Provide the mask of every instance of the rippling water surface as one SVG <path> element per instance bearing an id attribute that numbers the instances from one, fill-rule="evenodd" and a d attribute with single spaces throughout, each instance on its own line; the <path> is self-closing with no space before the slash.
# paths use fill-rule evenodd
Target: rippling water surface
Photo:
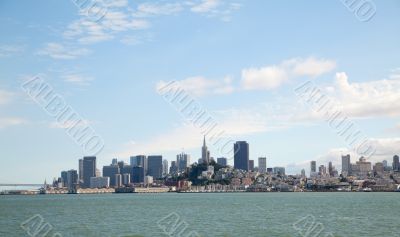
<path id="1" fill-rule="evenodd" d="M 58 231 L 64 236 L 178 236 L 180 229 L 183 236 L 196 232 L 201 236 L 305 236 L 310 237 L 322 230 L 317 236 L 325 236 L 328 232 L 335 236 L 400 236 L 400 193 L 225 193 L 221 194 L 215 193 L 188 194 L 166 193 L 164 194 L 115 194 L 93 195 L 46 195 L 24 196 L 0 196 L 0 236 L 28 236 L 28 232 L 21 227 L 21 223 L 33 216 L 40 215 L 43 219 L 43 223 L 49 223 L 54 227 L 47 236 L 51 236 Z M 307 230 L 310 226 L 319 228 L 312 231 L 307 235 Z M 173 229 L 175 224 L 179 224 L 176 230 Z M 301 229 L 302 224 L 308 226 Z"/>

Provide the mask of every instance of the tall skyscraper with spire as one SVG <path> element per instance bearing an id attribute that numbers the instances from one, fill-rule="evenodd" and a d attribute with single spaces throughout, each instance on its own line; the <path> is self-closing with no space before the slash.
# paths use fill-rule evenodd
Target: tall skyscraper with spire
<path id="1" fill-rule="evenodd" d="M 209 164 L 210 162 L 210 151 L 209 153 L 207 146 L 206 147 L 205 135 L 203 139 L 202 154 L 202 162 L 205 164 Z"/>

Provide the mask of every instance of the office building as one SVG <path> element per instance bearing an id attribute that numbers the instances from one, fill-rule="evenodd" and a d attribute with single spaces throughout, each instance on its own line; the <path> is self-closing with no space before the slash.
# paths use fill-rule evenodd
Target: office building
<path id="1" fill-rule="evenodd" d="M 117 158 L 113 158 L 112 161 L 111 165 L 117 165 L 118 163 L 118 162 Z"/>
<path id="2" fill-rule="evenodd" d="M 155 179 L 159 179 L 162 178 L 162 172 L 163 168 L 162 161 L 162 156 L 160 155 L 154 155 L 152 156 L 148 156 L 147 160 L 148 170 L 147 174 Z"/>
<path id="3" fill-rule="evenodd" d="M 131 177 L 130 173 L 126 173 L 122 174 L 122 180 L 123 178 L 122 182 L 124 186 L 129 186 L 131 182 Z"/>
<path id="4" fill-rule="evenodd" d="M 379 175 L 382 175 L 384 172 L 384 167 L 383 163 L 379 162 L 377 162 L 373 167 L 374 174 L 375 173 Z"/>
<path id="5" fill-rule="evenodd" d="M 274 166 L 273 171 L 274 174 L 284 176 L 285 174 L 285 168 L 283 167 L 275 167 Z"/>
<path id="6" fill-rule="evenodd" d="M 262 174 L 266 173 L 267 169 L 267 166 L 266 157 L 259 157 L 258 160 L 258 169 L 259 173 L 263 173 Z"/>
<path id="7" fill-rule="evenodd" d="M 342 175 L 346 177 L 346 176 L 351 174 L 351 168 L 350 155 L 348 154 L 345 156 L 342 155 Z"/>
<path id="8" fill-rule="evenodd" d="M 206 145 L 205 137 L 205 135 L 203 139 L 202 154 L 202 163 L 207 164 L 209 164 L 210 160 L 210 153 Z"/>
<path id="9" fill-rule="evenodd" d="M 153 183 L 153 177 L 151 176 L 145 176 L 144 181 L 144 185 L 151 186 Z"/>
<path id="10" fill-rule="evenodd" d="M 120 174 L 115 174 L 114 181 L 115 179 L 115 183 L 113 185 L 116 187 L 121 187 L 122 185 L 122 175 Z"/>
<path id="11" fill-rule="evenodd" d="M 79 159 L 79 167 L 78 165 L 79 169 L 78 167 L 79 175 L 79 183 L 83 183 L 83 159 Z"/>
<path id="12" fill-rule="evenodd" d="M 190 155 L 189 155 L 185 153 L 182 153 L 177 155 L 176 163 L 178 167 L 178 172 L 182 172 L 186 171 L 186 168 L 189 167 L 190 163 Z"/>
<path id="13" fill-rule="evenodd" d="M 116 182 L 115 178 L 116 176 L 116 174 L 120 174 L 120 169 L 118 165 L 110 165 L 108 166 L 103 166 L 103 177 L 108 177 L 110 178 L 110 182 L 111 186 L 114 186 Z"/>
<path id="14" fill-rule="evenodd" d="M 169 172 L 168 165 L 168 160 L 164 159 L 163 162 L 163 177 L 167 176 Z"/>
<path id="15" fill-rule="evenodd" d="M 393 157 L 393 164 L 392 162 L 393 171 L 400 171 L 400 168 L 399 157 L 400 156 L 396 155 L 394 156 Z"/>
<path id="16" fill-rule="evenodd" d="M 135 156 L 133 160 L 131 158 L 131 165 L 132 167 L 136 167 L 138 166 L 143 167 L 145 174 L 147 174 L 147 157 L 144 155 L 138 155 L 136 156 Z"/>
<path id="17" fill-rule="evenodd" d="M 254 171 L 254 160 L 249 160 L 249 169 L 250 171 Z"/>
<path id="18" fill-rule="evenodd" d="M 92 188 L 109 188 L 110 184 L 110 178 L 108 177 L 90 177 L 90 183 L 89 187 Z"/>
<path id="19" fill-rule="evenodd" d="M 273 174 L 273 168 L 267 168 L 267 173 L 269 174 Z"/>
<path id="20" fill-rule="evenodd" d="M 315 173 L 316 171 L 316 161 L 311 161 L 311 173 Z"/>
<path id="21" fill-rule="evenodd" d="M 68 187 L 68 184 L 67 171 L 63 171 L 61 172 L 61 176 L 62 186 L 64 187 Z"/>
<path id="22" fill-rule="evenodd" d="M 85 188 L 89 188 L 90 186 L 91 179 L 92 177 L 96 177 L 96 157 L 94 156 L 88 156 L 83 158 L 83 187 Z"/>
<path id="23" fill-rule="evenodd" d="M 178 168 L 177 163 L 176 161 L 172 161 L 171 164 L 169 171 L 170 174 L 177 174 L 178 172 Z"/>
<path id="24" fill-rule="evenodd" d="M 234 145 L 234 167 L 235 169 L 239 169 L 247 171 L 249 171 L 249 144 L 245 141 L 237 141 Z"/>
<path id="25" fill-rule="evenodd" d="M 217 158 L 217 163 L 222 166 L 227 166 L 227 158 L 221 157 L 222 158 Z"/>
<path id="26" fill-rule="evenodd" d="M 132 168 L 132 172 L 131 177 L 133 183 L 143 183 L 144 181 L 145 172 L 144 174 L 144 168 L 140 166 L 136 166 Z"/>
<path id="27" fill-rule="evenodd" d="M 69 190 L 72 190 L 76 188 L 76 186 L 79 182 L 78 178 L 78 174 L 77 170 L 74 170 L 72 169 L 67 171 L 67 180 L 68 186 L 67 186 Z"/>

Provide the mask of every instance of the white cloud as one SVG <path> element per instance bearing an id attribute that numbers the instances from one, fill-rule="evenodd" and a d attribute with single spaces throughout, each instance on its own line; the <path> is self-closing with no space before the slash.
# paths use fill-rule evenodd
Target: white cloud
<path id="1" fill-rule="evenodd" d="M 137 10 L 134 14 L 136 16 L 141 17 L 159 15 L 168 15 L 175 14 L 184 10 L 184 8 L 181 3 L 153 3 L 147 2 L 138 5 Z"/>
<path id="2" fill-rule="evenodd" d="M 278 65 L 272 65 L 259 68 L 250 68 L 242 70 L 242 85 L 244 89 L 251 90 L 255 89 L 262 90 L 268 90 L 275 89 L 287 82 L 292 78 L 303 76 L 310 76 L 315 77 L 331 71 L 336 67 L 336 63 L 334 61 L 325 59 L 318 59 L 311 57 L 306 58 L 295 58 L 284 61 Z"/>
<path id="3" fill-rule="evenodd" d="M 208 17 L 215 17 L 219 18 L 223 21 L 227 22 L 231 20 L 231 16 L 233 12 L 241 8 L 241 4 L 233 2 L 220 0 L 203 0 L 199 3 L 195 3 L 191 4 L 191 8 L 190 9 L 192 12 L 204 15 Z"/>
<path id="4" fill-rule="evenodd" d="M 251 89 L 260 89 L 260 90 L 264 89 L 268 90 L 270 89 L 274 89 L 280 86 L 289 79 L 288 78 L 287 72 L 283 69 L 277 66 L 269 66 L 261 68 L 251 68 L 242 70 L 242 82 L 244 89 L 250 90 Z"/>
<path id="5" fill-rule="evenodd" d="M 82 48 L 67 47 L 61 44 L 57 43 L 47 43 L 47 45 L 36 53 L 39 55 L 49 56 L 55 59 L 74 59 L 80 56 L 86 55 L 90 52 L 88 49 Z"/>
<path id="6" fill-rule="evenodd" d="M 70 73 L 72 74 L 67 74 L 62 76 L 62 79 L 67 82 L 80 85 L 89 85 L 90 83 L 93 79 L 94 78 L 83 75 L 75 73 Z"/>
<path id="7" fill-rule="evenodd" d="M 335 83 L 335 87 L 336 91 L 333 95 L 343 109 L 344 112 L 354 117 L 365 117 L 388 116 L 400 116 L 400 78 L 390 77 L 394 79 L 387 79 L 356 83 L 349 83 L 346 73 L 342 72 L 336 74 Z"/>
<path id="8" fill-rule="evenodd" d="M 299 76 L 308 76 L 315 77 L 331 71 L 336 68 L 336 64 L 334 61 L 325 59 L 317 59 L 313 57 L 308 57 L 310 58 L 302 59 L 300 58 L 292 59 L 283 63 L 288 65 L 285 66 L 293 66 L 292 70 L 294 75 Z"/>
<path id="9" fill-rule="evenodd" d="M 0 105 L 8 104 L 12 99 L 12 98 L 14 95 L 14 93 L 8 91 L 2 90 L 0 88 Z"/>
<path id="10" fill-rule="evenodd" d="M 198 12 L 202 13 L 211 11 L 217 8 L 221 3 L 219 0 L 202 0 L 202 2 L 201 3 L 194 6 L 190 9 L 194 12 Z"/>
<path id="11" fill-rule="evenodd" d="M 11 126 L 12 126 L 23 124 L 27 122 L 23 119 L 14 117 L 2 117 L 4 118 L 0 118 L 0 129 L 5 128 Z"/>
<path id="12" fill-rule="evenodd" d="M 190 94 L 196 96 L 203 96 L 213 94 L 227 94 L 231 93 L 235 90 L 232 85 L 232 80 L 230 77 L 226 77 L 222 80 L 215 80 L 207 79 L 198 75 L 197 77 L 190 77 L 186 79 L 178 81 L 180 88 L 181 88 Z M 156 89 L 157 91 L 164 86 L 169 82 L 161 81 L 156 84 Z"/>
<path id="13" fill-rule="evenodd" d="M 0 57 L 6 57 L 15 55 L 19 54 L 25 50 L 25 46 L 23 45 L 0 45 Z"/>
<path id="14" fill-rule="evenodd" d="M 58 122 L 51 122 L 49 125 L 50 128 L 57 128 L 66 129 L 74 127 L 84 127 L 88 126 L 92 124 L 93 123 L 88 120 L 80 120 L 77 124 L 77 121 L 75 120 L 67 120 L 62 123 Z"/>

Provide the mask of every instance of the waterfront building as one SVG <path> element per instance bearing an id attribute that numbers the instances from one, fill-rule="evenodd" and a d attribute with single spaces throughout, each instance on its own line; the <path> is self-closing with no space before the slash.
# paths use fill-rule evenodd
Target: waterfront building
<path id="1" fill-rule="evenodd" d="M 123 181 L 122 179 L 122 181 L 123 185 L 128 186 L 129 186 L 131 182 L 131 178 L 130 173 L 124 173 L 122 176 Z"/>
<path id="2" fill-rule="evenodd" d="M 96 157 L 94 156 L 87 156 L 83 158 L 83 186 L 84 188 L 88 188 L 90 187 L 91 179 L 92 177 L 96 177 Z"/>
<path id="3" fill-rule="evenodd" d="M 164 159 L 163 162 L 163 177 L 167 176 L 169 172 L 168 167 L 169 169 L 168 164 L 168 160 Z"/>
<path id="4" fill-rule="evenodd" d="M 267 166 L 266 157 L 259 157 L 258 160 L 258 169 L 259 169 L 258 171 L 263 174 L 264 172 L 265 174 L 267 170 Z"/>
<path id="5" fill-rule="evenodd" d="M 237 141 L 234 145 L 234 167 L 235 169 L 239 169 L 247 171 L 249 171 L 249 144 L 245 141 Z"/>
<path id="6" fill-rule="evenodd" d="M 367 162 L 365 158 L 363 157 L 362 157 L 356 162 L 355 166 L 352 165 L 352 169 L 353 167 L 356 169 L 355 175 L 356 173 L 359 176 L 366 177 L 371 170 L 371 162 Z"/>
<path id="7" fill-rule="evenodd" d="M 68 187 L 68 184 L 67 171 L 63 171 L 61 172 L 61 176 L 62 186 L 64 187 Z"/>
<path id="8" fill-rule="evenodd" d="M 209 164 L 210 160 L 210 153 L 206 145 L 205 137 L 205 135 L 203 139 L 202 154 L 202 163 L 207 164 Z"/>
<path id="9" fill-rule="evenodd" d="M 110 184 L 110 178 L 108 177 L 90 177 L 90 183 L 89 187 L 92 188 L 109 188 Z"/>
<path id="10" fill-rule="evenodd" d="M 151 156 L 148 156 L 147 162 L 148 164 L 148 170 L 147 174 L 150 176 L 155 177 L 153 178 L 158 179 L 162 178 L 162 172 L 163 168 L 162 161 L 162 156 L 160 155 L 155 155 Z"/>
<path id="11" fill-rule="evenodd" d="M 254 171 L 254 160 L 249 160 L 249 171 Z"/>
<path id="12" fill-rule="evenodd" d="M 144 179 L 144 185 L 149 186 L 151 186 L 153 183 L 153 177 L 148 175 L 149 176 L 145 176 Z"/>
<path id="13" fill-rule="evenodd" d="M 189 155 L 185 153 L 182 153 L 177 155 L 176 163 L 178 170 L 178 172 L 183 172 L 185 171 L 188 166 L 189 168 L 190 162 L 190 155 Z"/>
<path id="14" fill-rule="evenodd" d="M 111 165 L 115 165 L 114 166 L 118 164 L 118 162 L 117 158 L 113 158 L 112 161 Z"/>
<path id="15" fill-rule="evenodd" d="M 393 158 L 393 164 L 392 162 L 393 171 L 400 171 L 400 170 L 399 156 L 398 155 L 394 155 Z"/>
<path id="16" fill-rule="evenodd" d="M 121 187 L 122 185 L 122 175 L 118 173 L 119 174 L 115 174 L 114 181 L 115 179 L 115 183 L 113 185 L 117 187 Z"/>
<path id="17" fill-rule="evenodd" d="M 382 175 L 384 172 L 384 167 L 383 163 L 379 162 L 377 162 L 373 167 L 373 171 L 377 173 L 378 175 Z"/>
<path id="18" fill-rule="evenodd" d="M 134 183 L 143 183 L 144 181 L 145 172 L 143 167 L 141 166 L 136 166 L 132 168 L 132 173 L 131 175 L 133 184 Z"/>
<path id="19" fill-rule="evenodd" d="M 221 158 L 217 158 L 217 164 L 221 165 L 222 166 L 227 166 L 227 158 L 223 157 L 219 157 Z"/>
<path id="20" fill-rule="evenodd" d="M 72 169 L 67 171 L 67 184 L 68 184 L 67 186 L 69 190 L 75 189 L 76 186 L 79 182 L 78 178 L 78 174 L 77 170 L 74 170 Z"/>
<path id="21" fill-rule="evenodd" d="M 342 154 L 342 175 L 346 177 L 347 176 L 351 174 L 352 172 L 351 168 L 350 155 L 348 154 L 344 156 Z"/>
<path id="22" fill-rule="evenodd" d="M 171 174 L 177 174 L 178 172 L 178 167 L 176 161 L 172 161 L 171 164 L 169 172 Z"/>
<path id="23" fill-rule="evenodd" d="M 116 174 L 120 174 L 120 169 L 118 165 L 114 165 L 112 164 L 108 166 L 103 166 L 103 177 L 109 177 L 110 179 L 110 183 L 113 187 L 117 181 L 115 180 Z"/>
<path id="24" fill-rule="evenodd" d="M 311 172 L 316 172 L 316 161 L 311 161 Z"/>
<path id="25" fill-rule="evenodd" d="M 79 169 L 78 167 L 79 175 L 79 183 L 83 183 L 83 159 L 79 159 L 79 167 L 78 165 Z"/>
<path id="26" fill-rule="evenodd" d="M 274 174 L 284 176 L 285 174 L 285 168 L 283 167 L 275 167 L 274 166 L 273 171 Z"/>

